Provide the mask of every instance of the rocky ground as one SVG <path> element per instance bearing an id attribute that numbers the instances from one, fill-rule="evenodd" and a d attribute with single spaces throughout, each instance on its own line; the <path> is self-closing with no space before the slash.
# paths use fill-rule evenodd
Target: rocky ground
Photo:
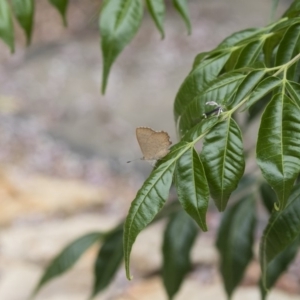
<path id="1" fill-rule="evenodd" d="M 166 39 L 162 41 L 147 14 L 138 35 L 117 61 L 112 70 L 106 96 L 100 96 L 101 62 L 96 17 L 96 13 L 99 8 L 98 1 L 70 1 L 69 28 L 64 29 L 56 12 L 44 0 L 37 3 L 36 26 L 32 47 L 23 49 L 23 40 L 21 32 L 17 31 L 18 45 L 16 54 L 10 56 L 4 45 L 0 45 L 0 175 L 0 300 L 25 300 L 49 261 L 68 243 L 82 234 L 96 230 L 108 230 L 117 224 L 126 214 L 129 205 L 139 187 L 151 169 L 151 165 L 138 161 L 127 165 L 126 160 L 141 157 L 135 137 L 135 127 L 140 126 L 149 126 L 155 129 L 168 131 L 174 143 L 176 139 L 172 113 L 172 106 L 176 92 L 191 66 L 193 59 L 198 52 L 211 49 L 230 33 L 247 27 L 264 25 L 270 14 L 270 2 L 255 0 L 251 1 L 241 0 L 190 1 L 193 34 L 188 37 L 182 22 L 173 9 L 169 11 L 166 20 Z M 132 256 L 134 280 L 128 283 L 122 268 L 110 288 L 96 298 L 100 300 L 120 299 L 127 300 L 166 299 L 160 279 L 156 275 L 160 264 L 161 232 L 164 224 L 160 223 L 144 231 L 135 244 Z M 214 245 L 214 238 L 220 215 L 212 210 L 209 216 L 210 233 L 200 235 L 193 252 L 194 271 L 189 275 L 176 299 L 226 299 L 217 269 L 217 255 Z M 35 299 L 39 300 L 80 300 L 87 299 L 92 282 L 92 265 L 97 251 L 96 247 L 88 251 L 70 272 L 47 285 Z M 295 263 L 281 279 L 270 296 L 270 300 L 300 299 L 299 274 L 300 256 Z M 249 267 L 242 285 L 232 299 L 260 299 L 255 285 L 260 274 L 256 259 Z M 289 1 L 280 2 L 279 11 L 283 11 Z"/>

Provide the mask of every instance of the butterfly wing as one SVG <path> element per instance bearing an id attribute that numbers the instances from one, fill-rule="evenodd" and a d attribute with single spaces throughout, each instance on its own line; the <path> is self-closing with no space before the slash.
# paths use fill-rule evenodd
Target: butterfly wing
<path id="1" fill-rule="evenodd" d="M 170 140 L 169 139 L 169 135 L 165 132 L 162 131 L 160 132 L 155 131 L 150 128 L 144 127 L 140 127 L 136 129 L 136 134 L 139 145 L 143 154 L 143 159 L 146 160 L 157 160 L 165 156 L 169 151 L 168 149 L 171 144 Z"/>

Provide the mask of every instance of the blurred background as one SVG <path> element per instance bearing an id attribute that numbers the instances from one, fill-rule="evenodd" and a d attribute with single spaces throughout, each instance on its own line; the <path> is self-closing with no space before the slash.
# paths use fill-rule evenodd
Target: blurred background
<path id="1" fill-rule="evenodd" d="M 263 26 L 269 22 L 271 10 L 271 1 L 248 0 L 189 0 L 189 6 L 193 30 L 191 36 L 187 35 L 183 21 L 170 4 L 167 10 L 165 25 L 166 38 L 162 41 L 149 15 L 145 14 L 141 29 L 113 66 L 105 96 L 100 95 L 101 71 L 102 63 L 98 25 L 99 0 L 71 0 L 67 14 L 68 28 L 64 28 L 58 12 L 45 0 L 38 0 L 36 4 L 35 24 L 32 45 L 26 49 L 24 35 L 16 24 L 17 49 L 13 56 L 1 41 L 0 48 L 0 166 L 0 300 L 22 300 L 27 298 L 49 261 L 68 243 L 83 234 L 95 230 L 109 230 L 124 218 L 137 191 L 151 170 L 152 166 L 143 161 L 125 162 L 142 157 L 135 136 L 135 127 L 146 126 L 169 132 L 172 142 L 177 142 L 173 117 L 173 103 L 177 90 L 189 71 L 196 54 L 213 48 L 231 33 L 250 27 Z M 96 297 L 97 300 L 121 299 L 146 300 L 167 299 L 157 272 L 161 262 L 160 248 L 163 224 L 158 224 L 142 232 L 134 246 L 132 256 L 133 282 L 127 282 L 122 268 L 108 290 Z M 217 256 L 214 246 L 214 238 L 220 216 L 213 207 L 208 216 L 209 232 L 199 236 L 192 254 L 196 266 L 185 282 L 176 299 L 226 299 L 217 268 Z M 96 247 L 88 251 L 70 272 L 48 284 L 37 296 L 37 300 L 87 300 L 92 284 L 92 267 L 97 251 Z M 269 299 L 300 299 L 299 256 L 296 262 L 280 280 Z M 257 261 L 250 265 L 242 284 L 232 299 L 259 299 L 259 293 L 255 285 L 259 275 L 259 266 Z M 278 17 L 292 1 L 279 2 Z"/>

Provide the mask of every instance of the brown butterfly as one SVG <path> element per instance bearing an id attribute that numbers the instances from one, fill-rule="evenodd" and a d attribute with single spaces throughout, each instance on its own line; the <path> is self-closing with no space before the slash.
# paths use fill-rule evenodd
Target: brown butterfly
<path id="1" fill-rule="evenodd" d="M 152 161 L 156 161 L 166 156 L 169 152 L 169 147 L 172 143 L 169 136 L 167 132 L 161 131 L 155 131 L 150 128 L 146 127 L 138 127 L 136 130 L 136 136 L 143 155 L 143 160 Z"/>

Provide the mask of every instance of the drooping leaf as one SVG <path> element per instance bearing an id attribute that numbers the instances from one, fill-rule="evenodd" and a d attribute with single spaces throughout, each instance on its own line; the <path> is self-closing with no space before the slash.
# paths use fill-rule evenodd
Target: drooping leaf
<path id="1" fill-rule="evenodd" d="M 97 257 L 94 267 L 94 283 L 93 290 L 91 298 L 107 287 L 113 279 L 123 259 L 123 226 L 118 226 L 117 228 L 107 235 L 105 236 L 104 240 Z"/>
<path id="2" fill-rule="evenodd" d="M 168 155 L 158 163 L 158 165 L 152 172 L 141 188 L 138 192 L 136 197 L 131 204 L 124 226 L 124 251 L 126 274 L 127 278 L 131 280 L 130 269 L 130 255 L 133 244 L 139 232 L 145 228 L 154 218 L 164 205 L 168 197 L 171 185 L 177 159 L 190 147 L 186 142 L 181 142 L 174 146 Z"/>
<path id="3" fill-rule="evenodd" d="M 67 21 L 66 16 L 68 5 L 69 0 L 49 0 L 52 5 L 58 10 L 62 17 L 64 25 L 67 26 Z"/>
<path id="4" fill-rule="evenodd" d="M 282 83 L 282 79 L 273 76 L 269 76 L 260 82 L 254 90 L 253 90 L 249 99 L 247 102 L 246 107 L 248 108 L 255 104 L 255 103 L 261 99 L 271 91 L 273 90 Z"/>
<path id="5" fill-rule="evenodd" d="M 260 192 L 264 206 L 265 206 L 269 213 L 272 213 L 274 206 L 274 205 L 276 202 L 276 194 L 272 188 L 267 183 L 263 182 L 260 186 Z"/>
<path id="6" fill-rule="evenodd" d="M 276 66 L 289 62 L 295 53 L 295 49 L 296 49 L 300 33 L 300 24 L 296 24 L 292 26 L 287 30 L 279 44 L 276 57 L 276 63 L 275 61 Z"/>
<path id="7" fill-rule="evenodd" d="M 266 286 L 264 287 L 261 279 L 260 281 L 260 285 L 261 299 L 264 300 L 267 298 L 267 293 L 270 288 L 272 288 L 278 279 L 287 269 L 296 256 L 299 248 L 300 242 L 298 237 L 297 239 L 284 250 L 279 254 L 269 263 L 266 273 Z"/>
<path id="8" fill-rule="evenodd" d="M 288 97 L 282 93 L 275 95 L 266 108 L 263 114 L 259 131 L 257 145 L 257 162 L 261 170 L 264 177 L 276 192 L 279 203 L 278 209 L 284 209 L 291 190 L 295 180 L 300 170 L 300 159 L 299 154 L 300 150 L 300 146 L 298 142 L 300 139 L 300 121 L 299 117 L 300 111 L 299 107 Z"/>
<path id="9" fill-rule="evenodd" d="M 236 94 L 233 100 L 228 106 L 230 108 L 234 107 L 239 104 L 242 100 L 246 98 L 259 82 L 262 78 L 264 76 L 265 72 L 264 70 L 260 70 L 256 71 L 253 71 L 248 74 L 241 83 L 237 89 Z"/>
<path id="10" fill-rule="evenodd" d="M 170 300 L 177 293 L 184 278 L 190 269 L 191 266 L 190 261 L 190 252 L 198 232 L 195 222 L 183 211 L 180 211 L 172 216 L 168 224 L 164 233 L 163 248 L 163 266 L 162 275 L 165 288 Z"/>
<path id="11" fill-rule="evenodd" d="M 7 2 L 7 0 L 1 0 L 0 3 L 0 37 L 9 47 L 11 52 L 13 53 L 14 51 L 14 29 L 13 27 L 12 16 L 10 8 Z"/>
<path id="12" fill-rule="evenodd" d="M 253 257 L 253 253 L 252 249 L 254 240 L 254 232 L 256 220 L 255 217 L 255 202 L 252 196 L 250 194 L 227 209 L 224 214 L 220 225 L 216 243 L 220 256 L 220 269 L 228 299 L 243 277 L 246 267 Z"/>
<path id="13" fill-rule="evenodd" d="M 141 0 L 105 0 L 102 7 L 99 25 L 100 27 L 103 64 L 102 92 L 104 95 L 106 88 L 109 74 L 112 64 L 127 44 L 130 42 L 137 32 L 140 26 L 143 14 L 143 5 Z"/>
<path id="14" fill-rule="evenodd" d="M 205 60 L 194 69 L 192 71 L 187 77 L 181 86 L 177 94 L 174 104 L 174 111 L 175 121 L 177 121 L 182 112 L 189 103 L 193 101 L 193 100 L 211 81 L 215 79 L 223 67 L 230 55 L 231 54 L 225 53 L 210 59 Z"/>
<path id="15" fill-rule="evenodd" d="M 70 269 L 78 260 L 84 252 L 103 237 L 103 234 L 99 232 L 92 232 L 81 237 L 77 239 L 64 248 L 51 262 L 50 264 L 46 269 L 40 280 L 33 293 L 35 295 L 41 288 L 43 286 L 51 280 L 56 277 L 64 273 Z"/>
<path id="16" fill-rule="evenodd" d="M 279 211 L 273 210 L 272 214 L 264 231 L 263 236 L 261 240 L 260 247 L 260 260 L 262 271 L 262 277 L 263 287 L 266 288 L 267 282 L 267 269 L 270 263 L 279 254 L 290 245 L 299 237 L 300 231 L 300 207 L 299 203 L 300 193 L 300 185 L 296 185 L 293 190 L 288 200 L 288 202 L 284 210 Z"/>
<path id="17" fill-rule="evenodd" d="M 157 28 L 161 34 L 162 40 L 164 37 L 164 24 L 163 26 L 165 15 L 165 5 L 164 0 L 146 0 L 147 6 L 151 16 L 155 23 Z"/>
<path id="18" fill-rule="evenodd" d="M 188 31 L 188 34 L 191 34 L 191 25 L 188 8 L 187 4 L 187 0 L 172 0 L 172 2 L 174 6 L 181 16 L 185 23 Z"/>
<path id="19" fill-rule="evenodd" d="M 19 23 L 23 29 L 26 35 L 27 45 L 29 45 L 31 41 L 32 30 L 33 24 L 34 12 L 35 4 L 34 0 L 12 0 L 12 4 L 13 10 L 17 19 Z"/>
<path id="20" fill-rule="evenodd" d="M 205 137 L 202 151 L 200 156 L 205 170 L 210 189 L 211 196 L 212 196 L 219 211 L 223 211 L 226 207 L 230 195 L 236 188 L 243 174 L 245 165 L 243 150 L 243 146 L 241 133 L 239 127 L 233 119 L 229 118 L 228 119 L 216 125 Z"/>
<path id="21" fill-rule="evenodd" d="M 188 130 L 190 129 L 203 118 L 203 114 L 208 110 L 213 108 L 205 103 L 212 101 L 219 103 L 221 105 L 227 106 L 234 94 L 237 88 L 241 82 L 245 75 L 235 72 L 225 73 L 225 74 L 218 77 L 207 85 L 205 89 L 196 96 L 189 103 L 181 113 L 180 117 L 179 128 L 180 132 L 184 134 Z"/>
<path id="22" fill-rule="evenodd" d="M 176 186 L 178 195 L 178 198 L 184 209 L 197 223 L 203 231 L 207 231 L 206 218 L 206 212 L 208 207 L 209 197 L 209 192 L 208 185 L 203 166 L 198 154 L 194 148 L 190 148 L 189 150 L 182 155 L 179 159 L 176 167 L 175 176 L 176 180 L 175 181 Z"/>

